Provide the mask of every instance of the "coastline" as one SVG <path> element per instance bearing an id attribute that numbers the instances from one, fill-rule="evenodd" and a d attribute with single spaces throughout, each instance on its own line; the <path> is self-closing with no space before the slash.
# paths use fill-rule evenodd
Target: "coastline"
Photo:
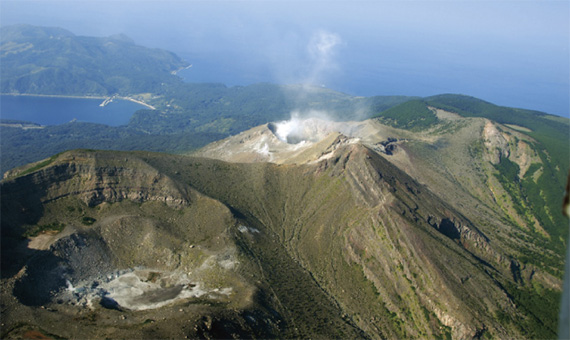
<path id="1" fill-rule="evenodd" d="M 102 96 L 70 95 L 53 95 L 39 94 L 17 93 L 0 93 L 0 95 L 17 96 L 39 97 L 58 98 L 82 99 L 91 99 L 106 100 L 112 98 L 123 100 L 127 100 L 138 104 L 146 107 L 153 110 L 157 109 L 151 105 L 130 97 L 116 96 Z"/>
<path id="2" fill-rule="evenodd" d="M 178 69 L 171 72 L 172 75 L 178 75 L 179 72 L 190 68 L 194 65 L 191 64 L 185 67 L 182 67 Z"/>
<path id="3" fill-rule="evenodd" d="M 122 97 L 118 96 L 117 98 L 119 99 L 126 100 L 142 105 L 152 110 L 156 110 L 157 109 L 153 106 L 149 104 L 143 102 L 139 100 L 129 97 Z"/>
<path id="4" fill-rule="evenodd" d="M 77 95 L 53 95 L 39 94 L 17 93 L 0 93 L 0 95 L 19 96 L 40 97 L 62 98 L 66 98 L 87 99 L 105 99 L 109 97 L 101 96 L 89 96 L 81 95 L 83 96 Z"/>

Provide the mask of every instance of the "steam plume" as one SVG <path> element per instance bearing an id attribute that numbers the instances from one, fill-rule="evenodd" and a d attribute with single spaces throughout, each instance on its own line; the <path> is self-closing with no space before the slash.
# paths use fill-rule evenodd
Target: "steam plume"
<path id="1" fill-rule="evenodd" d="M 334 60 L 334 55 L 338 46 L 343 42 L 339 35 L 322 30 L 320 30 L 313 35 L 307 47 L 309 55 L 313 63 L 312 71 L 309 73 L 309 77 L 303 82 L 306 84 L 317 84 L 323 81 L 323 78 L 326 73 L 332 71 L 337 68 L 336 62 Z"/>
<path id="2" fill-rule="evenodd" d="M 312 110 L 302 114 L 298 111 L 293 111 L 289 120 L 274 123 L 272 129 L 277 138 L 284 142 L 291 144 L 298 144 L 304 142 L 316 142 L 327 135 L 329 133 L 334 131 L 338 128 L 336 123 L 335 123 L 327 116 L 326 112 Z"/>
<path id="3" fill-rule="evenodd" d="M 292 144 L 297 144 L 305 142 L 316 142 L 337 128 L 338 124 L 334 124 L 330 114 L 324 111 L 306 110 L 307 95 L 315 90 L 315 85 L 319 86 L 326 81 L 326 77 L 338 69 L 335 59 L 335 55 L 338 48 L 343 42 L 339 35 L 323 30 L 319 30 L 312 35 L 306 47 L 306 51 L 308 59 L 306 75 L 302 79 L 302 87 L 301 91 L 295 91 L 288 94 L 292 96 L 293 101 L 297 103 L 297 110 L 291 111 L 291 119 L 284 121 L 273 123 L 273 132 L 281 141 Z"/>

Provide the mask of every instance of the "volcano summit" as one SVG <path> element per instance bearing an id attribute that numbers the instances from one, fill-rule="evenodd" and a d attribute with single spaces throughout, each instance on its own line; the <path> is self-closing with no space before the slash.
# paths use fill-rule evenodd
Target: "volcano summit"
<path id="1" fill-rule="evenodd" d="M 12 94 L 123 95 L 146 103 L 157 109 L 137 111 L 126 126 L 113 127 L 77 122 L 50 127 L 14 120 L 0 124 L 2 168 L 8 170 L 0 183 L 1 243 L 1 338 L 202 338 L 206 339 L 271 338 L 365 339 L 436 338 L 555 338 L 569 223 L 560 211 L 570 164 L 570 120 L 539 112 L 502 107 L 468 96 L 446 94 L 426 98 L 395 96 L 355 97 L 320 87 L 262 84 L 230 87 L 220 84 L 185 83 L 171 73 L 189 65 L 168 51 L 142 48 L 123 36 L 104 38 L 79 37 L 60 29 L 19 26 L 2 29 L 2 87 Z M 331 70 L 330 48 L 342 44 L 338 36 L 325 34 L 315 41 L 314 61 L 320 71 Z M 98 150 L 104 149 L 168 151 L 169 152 Z"/>
<path id="2" fill-rule="evenodd" d="M 62 153 L 47 160 L 8 172 L 2 184 L 2 225 L 3 321 L 10 337 L 25 336 L 33 331 L 64 337 L 302 337 L 348 338 L 443 337 L 464 338 L 528 336 L 532 332 L 555 334 L 553 312 L 538 313 L 536 286 L 541 288 L 541 298 L 555 301 L 562 284 L 555 265 L 520 259 L 527 254 L 540 254 L 551 263 L 562 260 L 556 253 L 537 249 L 525 235 L 533 231 L 549 237 L 550 228 L 538 218 L 516 209 L 518 194 L 501 177 L 503 165 L 515 163 L 519 180 L 539 181 L 539 173 L 549 165 L 540 156 L 537 141 L 516 127 L 503 125 L 485 118 L 472 118 L 430 107 L 438 122 L 429 128 L 420 130 L 401 129 L 381 123 L 387 118 L 339 123 L 313 118 L 266 124 L 214 143 L 190 155 L 79 150 Z M 32 313 L 35 321 L 23 321 Z"/>

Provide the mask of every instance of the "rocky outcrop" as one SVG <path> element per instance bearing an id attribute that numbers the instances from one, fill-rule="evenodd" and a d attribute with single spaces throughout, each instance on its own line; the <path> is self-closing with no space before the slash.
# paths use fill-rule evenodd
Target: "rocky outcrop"
<path id="1" fill-rule="evenodd" d="M 372 152 L 362 145 L 355 144 L 340 152 L 337 157 L 332 157 L 327 167 L 331 167 L 333 162 L 338 174 L 343 172 L 347 177 L 353 189 L 353 193 L 368 205 L 373 207 L 389 203 L 404 216 L 416 222 L 422 220 L 435 229 L 452 240 L 456 240 L 468 248 L 475 248 L 481 253 L 491 258 L 497 258 L 497 252 L 490 247 L 488 238 L 469 221 L 459 213 L 433 195 L 429 190 L 382 158 Z"/>
<path id="2" fill-rule="evenodd" d="M 110 155 L 104 152 L 90 152 L 72 151 L 61 155 L 49 165 L 32 173 L 4 181 L 2 195 L 16 201 L 21 198 L 36 196 L 41 204 L 60 199 L 69 196 L 76 196 L 89 206 L 95 206 L 104 202 L 112 203 L 127 200 L 135 202 L 157 201 L 162 202 L 172 207 L 181 207 L 187 205 L 190 200 L 189 193 L 182 190 L 176 183 L 133 155 L 120 159 L 113 158 L 111 163 L 104 160 Z"/>
<path id="3" fill-rule="evenodd" d="M 483 140 L 486 151 L 483 155 L 483 159 L 494 165 L 499 164 L 502 158 L 507 158 L 519 166 L 519 178 L 522 179 L 532 163 L 542 163 L 539 157 L 530 145 L 531 141 L 529 137 L 504 126 L 501 127 L 496 123 L 486 120 L 482 135 Z"/>
<path id="4" fill-rule="evenodd" d="M 496 125 L 490 121 L 486 121 L 483 131 L 484 144 L 486 148 L 487 152 L 485 155 L 485 159 L 493 164 L 498 164 L 502 157 L 508 157 L 510 154 L 508 147 L 508 142 L 503 133 L 497 129 Z"/>

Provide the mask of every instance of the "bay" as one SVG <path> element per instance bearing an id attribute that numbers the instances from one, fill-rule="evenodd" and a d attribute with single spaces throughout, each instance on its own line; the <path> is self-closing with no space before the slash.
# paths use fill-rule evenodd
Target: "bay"
<path id="1" fill-rule="evenodd" d="M 110 103 L 103 107 L 100 106 L 104 99 L 94 98 L 58 97 L 15 95 L 0 95 L 0 118 L 32 122 L 43 125 L 57 125 L 73 121 L 97 123 L 112 126 L 126 125 L 133 114 L 138 110 L 147 108 L 144 106 L 127 100 L 115 99 Z"/>

